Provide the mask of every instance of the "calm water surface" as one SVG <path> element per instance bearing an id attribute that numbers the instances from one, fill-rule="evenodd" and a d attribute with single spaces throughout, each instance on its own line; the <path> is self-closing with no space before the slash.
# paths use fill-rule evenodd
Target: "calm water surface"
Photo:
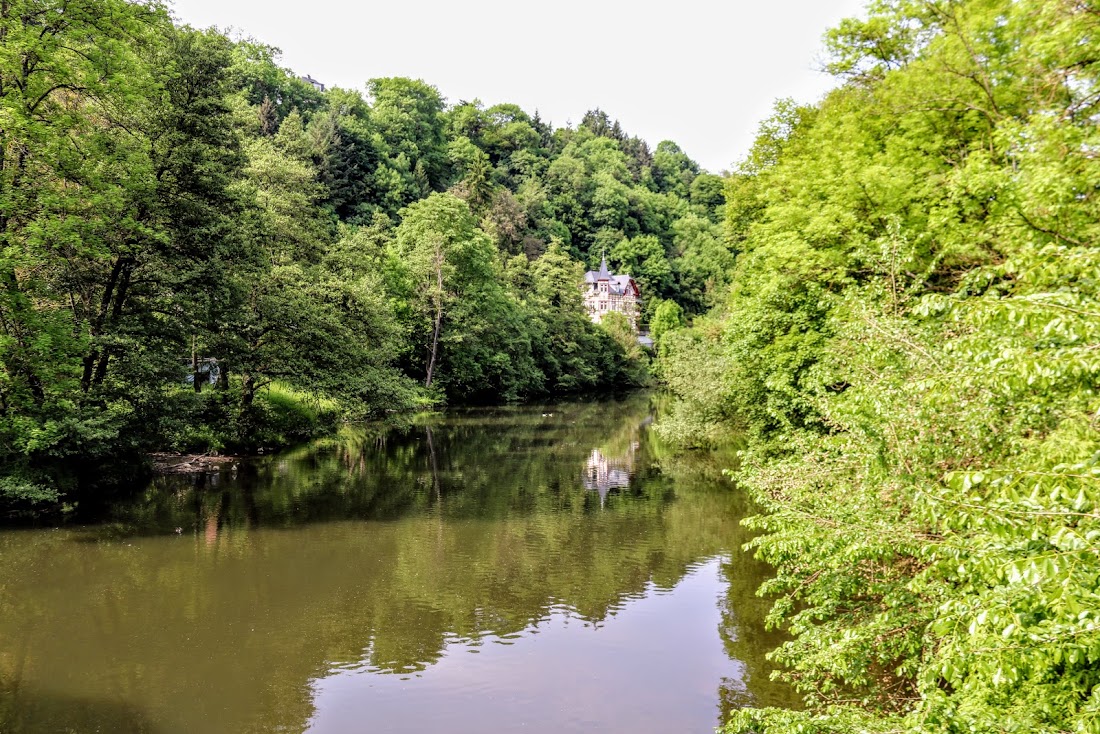
<path id="1" fill-rule="evenodd" d="M 743 496 L 720 474 L 729 457 L 673 457 L 649 430 L 653 409 L 647 395 L 623 401 L 460 411 L 395 427 L 358 427 L 316 445 L 205 476 L 159 478 L 132 502 L 114 507 L 93 524 L 60 529 L 0 531 L 0 732 L 152 732 L 158 733 L 343 732 L 711 732 L 736 705 L 791 705 L 790 692 L 769 681 L 764 653 L 778 642 L 761 625 L 766 604 L 752 595 L 765 570 L 738 550 L 747 537 L 737 521 L 748 511 Z"/>

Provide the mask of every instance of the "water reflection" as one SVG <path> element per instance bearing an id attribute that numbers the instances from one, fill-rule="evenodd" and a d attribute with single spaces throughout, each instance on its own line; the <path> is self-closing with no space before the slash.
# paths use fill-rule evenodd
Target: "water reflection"
<path id="1" fill-rule="evenodd" d="M 311 734 L 336 734 L 353 731 L 384 731 L 393 734 L 435 731 L 466 733 L 527 730 L 565 732 L 631 731 L 638 732 L 711 731 L 717 722 L 714 682 L 741 679 L 744 665 L 728 657 L 716 640 L 716 629 L 721 620 L 718 602 L 724 591 L 717 557 L 693 566 L 673 589 L 660 589 L 651 583 L 642 593 L 625 600 L 603 623 L 587 619 L 566 605 L 557 605 L 517 635 L 487 635 L 477 640 L 449 639 L 439 661 L 426 670 L 410 675 L 378 677 L 374 667 L 351 665 L 333 669 L 313 684 L 316 710 L 307 730 Z M 470 700 L 479 700 L 478 716 L 470 716 Z M 664 640 L 652 634 L 657 627 L 668 630 Z"/>
<path id="2" fill-rule="evenodd" d="M 743 499 L 720 474 L 721 460 L 668 456 L 644 425 L 651 409 L 645 398 L 626 402 L 466 411 L 398 426 L 360 426 L 335 439 L 209 476 L 160 478 L 134 503 L 116 506 L 94 523 L 66 530 L 0 532 L 0 731 L 195 732 L 339 731 L 340 716 L 376 716 L 391 702 L 391 719 L 371 719 L 380 730 L 399 731 L 420 710 L 449 710 L 448 730 L 503 728 L 521 703 L 531 731 L 581 728 L 601 711 L 597 697 L 613 697 L 616 717 L 647 710 L 637 725 L 666 716 L 712 728 L 730 705 L 783 699 L 784 692 L 768 682 L 763 652 L 775 643 L 761 628 L 762 602 L 752 596 L 762 571 L 741 554 Z M 608 494 L 586 488 L 594 458 L 597 483 L 605 460 Z M 700 671 L 699 676 L 668 677 L 682 665 Z M 611 487 L 616 471 L 627 471 L 630 481 Z M 653 696 L 669 699 L 659 713 Z"/>
<path id="3" fill-rule="evenodd" d="M 598 448 L 593 449 L 587 462 L 583 482 L 586 489 L 595 491 L 599 494 L 601 507 L 604 506 L 608 493 L 613 489 L 625 489 L 629 488 L 634 465 L 634 451 L 638 446 L 637 441 L 630 444 L 630 452 L 625 456 L 613 458 L 606 457 Z"/>

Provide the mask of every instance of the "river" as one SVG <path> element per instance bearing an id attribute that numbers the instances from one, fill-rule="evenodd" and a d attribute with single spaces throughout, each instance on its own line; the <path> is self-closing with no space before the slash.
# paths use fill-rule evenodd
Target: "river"
<path id="1" fill-rule="evenodd" d="M 676 456 L 652 432 L 653 398 L 637 395 L 618 401 L 459 410 L 398 425 L 351 426 L 334 438 L 276 456 L 241 462 L 212 475 L 159 477 L 132 500 L 106 509 L 92 521 L 62 528 L 0 530 L 0 732 L 224 733 L 269 732 L 349 733 L 354 732 L 713 732 L 733 706 L 793 704 L 789 690 L 770 680 L 765 653 L 779 642 L 762 624 L 768 603 L 753 594 L 767 570 L 739 549 L 749 537 L 738 521 L 749 511 L 743 496 L 722 473 L 729 455 Z"/>

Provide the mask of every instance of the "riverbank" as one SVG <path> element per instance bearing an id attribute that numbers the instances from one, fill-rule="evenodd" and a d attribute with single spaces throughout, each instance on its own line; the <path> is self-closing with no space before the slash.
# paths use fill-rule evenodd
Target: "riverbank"
<path id="1" fill-rule="evenodd" d="M 153 473 L 157 475 L 182 475 L 214 472 L 233 467 L 244 461 L 247 457 L 230 455 L 185 454 L 163 453 L 157 452 L 148 455 Z"/>

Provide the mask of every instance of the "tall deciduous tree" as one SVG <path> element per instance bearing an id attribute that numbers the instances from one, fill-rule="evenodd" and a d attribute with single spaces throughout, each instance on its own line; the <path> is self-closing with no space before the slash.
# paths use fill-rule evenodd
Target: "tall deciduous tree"
<path id="1" fill-rule="evenodd" d="M 156 89 L 134 43 L 155 43 L 155 33 L 167 20 L 155 7 L 112 0 L 58 4 L 41 0 L 15 0 L 0 5 L 0 242 L 0 430 L 0 462 L 32 462 L 44 455 L 97 454 L 116 433 L 130 409 L 117 403 L 107 410 L 74 410 L 94 384 L 103 383 L 108 369 L 107 347 L 101 340 L 119 318 L 134 277 L 127 252 L 146 243 L 155 228 L 138 205 L 156 189 L 143 131 L 148 109 L 142 100 Z"/>
<path id="2" fill-rule="evenodd" d="M 412 332 L 420 344 L 418 348 L 426 387 L 432 387 L 438 380 L 450 390 L 463 390 L 472 397 L 495 389 L 517 397 L 540 387 L 540 379 L 532 359 L 530 342 L 516 299 L 503 288 L 496 251 L 491 238 L 479 229 L 466 203 L 450 194 L 435 194 L 403 211 L 402 224 L 397 228 L 395 244 L 405 275 L 405 289 L 413 317 Z"/>

